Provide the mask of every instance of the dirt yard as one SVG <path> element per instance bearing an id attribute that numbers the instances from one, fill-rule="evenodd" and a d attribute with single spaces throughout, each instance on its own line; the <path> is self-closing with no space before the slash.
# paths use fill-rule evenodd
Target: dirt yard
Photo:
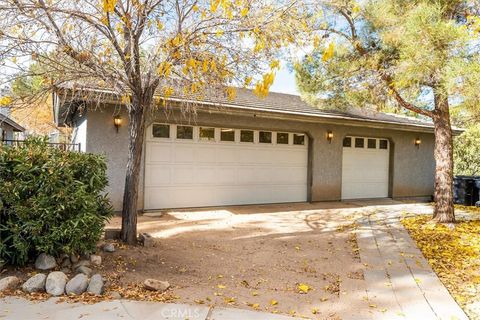
<path id="1" fill-rule="evenodd" d="M 152 248 L 132 248 L 120 247 L 110 258 L 104 254 L 104 273 L 116 273 L 121 284 L 140 283 L 148 277 L 169 281 L 177 302 L 236 307 L 322 319 L 337 319 L 342 309 L 352 307 L 352 299 L 362 302 L 361 290 L 363 279 L 362 266 L 355 251 L 356 243 L 352 232 L 354 217 L 360 214 L 356 206 L 343 203 L 323 203 L 319 204 L 295 204 L 227 207 L 222 209 L 166 212 L 160 217 L 141 216 L 139 220 L 139 232 L 147 232 L 156 238 L 156 246 Z M 119 227 L 121 218 L 116 217 L 111 222 L 109 227 Z"/>

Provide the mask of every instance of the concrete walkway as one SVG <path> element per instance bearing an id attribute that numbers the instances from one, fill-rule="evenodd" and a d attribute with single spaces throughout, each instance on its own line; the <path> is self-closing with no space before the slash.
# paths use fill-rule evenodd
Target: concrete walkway
<path id="1" fill-rule="evenodd" d="M 74 320 L 78 319 L 85 320 L 114 320 L 118 319 L 127 320 L 233 320 L 291 320 L 295 318 L 284 316 L 239 309 L 215 308 L 210 308 L 206 306 L 199 306 L 180 304 L 175 304 L 118 300 L 98 303 L 93 305 L 89 305 L 64 303 L 57 303 L 57 299 L 53 298 L 45 302 L 40 302 L 36 303 L 24 299 L 12 297 L 8 297 L 0 300 L 0 320 Z"/>
<path id="2" fill-rule="evenodd" d="M 452 297 L 433 271 L 424 257 L 400 222 L 400 215 L 409 208 L 404 206 L 379 206 L 374 209 L 370 207 L 364 218 L 358 220 L 357 241 L 360 251 L 360 257 L 366 268 L 364 273 L 367 298 L 370 304 L 370 316 L 364 318 L 375 319 L 449 319 L 469 319 Z M 412 210 L 407 212 L 417 212 L 425 210 L 426 206 L 418 205 L 412 205 Z M 351 319 L 359 319 L 358 316 Z"/>

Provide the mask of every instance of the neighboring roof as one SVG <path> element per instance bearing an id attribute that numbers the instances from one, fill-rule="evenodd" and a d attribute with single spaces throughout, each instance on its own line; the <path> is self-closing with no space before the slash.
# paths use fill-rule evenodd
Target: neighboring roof
<path id="1" fill-rule="evenodd" d="M 0 125 L 2 125 L 4 123 L 13 127 L 14 131 L 20 132 L 24 132 L 25 130 L 26 129 L 13 120 L 5 115 L 1 113 L 0 114 Z"/>
<path id="2" fill-rule="evenodd" d="M 201 98 L 176 95 L 170 97 L 166 100 L 173 101 L 195 103 L 199 104 L 217 106 L 234 109 L 245 110 L 249 110 L 280 114 L 332 119 L 351 120 L 389 124 L 401 125 L 411 127 L 419 127 L 429 129 L 433 129 L 433 122 L 423 119 L 388 113 L 384 113 L 363 109 L 352 109 L 344 111 L 336 110 L 326 110 L 320 109 L 309 104 L 302 100 L 300 96 L 289 94 L 270 92 L 266 98 L 260 98 L 255 95 L 252 90 L 244 89 L 237 89 L 236 99 L 230 100 L 223 94 Z M 111 100 L 115 93 L 111 90 L 85 87 L 81 89 L 77 87 L 74 90 L 83 92 L 87 91 L 95 93 L 102 96 L 105 100 Z M 57 124 L 62 122 L 59 116 L 62 112 L 58 109 L 54 111 Z M 64 86 L 63 89 L 72 89 L 68 86 Z M 79 98 L 75 100 L 80 100 L 83 98 Z"/>

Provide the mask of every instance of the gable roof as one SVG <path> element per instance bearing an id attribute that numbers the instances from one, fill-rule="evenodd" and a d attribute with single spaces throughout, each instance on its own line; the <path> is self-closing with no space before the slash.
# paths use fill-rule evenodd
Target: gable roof
<path id="1" fill-rule="evenodd" d="M 240 88 L 238 88 L 236 96 L 233 100 L 229 100 L 223 93 L 213 95 L 208 93 L 201 97 L 182 95 L 173 95 L 166 100 L 171 102 L 192 103 L 208 106 L 213 106 L 235 110 L 247 110 L 267 113 L 315 118 L 345 120 L 374 123 L 397 125 L 426 130 L 433 132 L 433 122 L 425 119 L 410 117 L 402 115 L 387 113 L 383 113 L 365 109 L 331 110 L 320 109 L 305 102 L 298 95 L 270 92 L 266 98 L 260 98 L 254 94 L 252 90 Z M 102 98 L 104 103 L 120 103 L 120 99 L 116 93 L 112 90 L 95 87 L 85 87 L 72 86 L 67 84 L 59 89 L 94 93 Z M 57 103 L 54 103 L 54 114 L 56 125 L 62 125 L 71 110 L 62 105 L 58 105 L 61 99 L 57 99 Z M 78 98 L 72 97 L 71 100 L 78 101 L 87 100 L 81 93 Z M 455 133 L 460 134 L 462 130 L 454 127 Z M 161 93 L 156 96 L 161 97 Z"/>
<path id="2" fill-rule="evenodd" d="M 0 125 L 4 123 L 13 127 L 13 130 L 19 132 L 24 132 L 25 130 L 25 128 L 10 118 L 5 115 L 1 113 L 0 114 Z"/>

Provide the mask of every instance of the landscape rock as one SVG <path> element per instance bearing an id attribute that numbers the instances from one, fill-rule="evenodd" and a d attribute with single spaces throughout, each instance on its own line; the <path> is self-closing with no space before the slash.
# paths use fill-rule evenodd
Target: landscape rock
<path id="1" fill-rule="evenodd" d="M 89 267 L 90 265 L 90 261 L 88 260 L 82 260 L 78 261 L 78 262 L 74 264 L 72 268 L 75 269 L 76 269 L 82 266 Z"/>
<path id="2" fill-rule="evenodd" d="M 122 299 L 122 295 L 118 292 L 111 292 L 110 295 L 111 298 L 114 299 Z"/>
<path id="3" fill-rule="evenodd" d="M 106 252 L 110 253 L 115 252 L 115 247 L 113 243 L 108 243 L 104 245 L 103 250 Z"/>
<path id="4" fill-rule="evenodd" d="M 104 282 L 102 277 L 100 274 L 96 274 L 92 276 L 88 285 L 87 292 L 97 295 L 102 295 L 104 290 Z"/>
<path id="5" fill-rule="evenodd" d="M 99 255 L 91 255 L 90 258 L 90 262 L 95 266 L 100 266 L 102 263 L 102 257 Z"/>
<path id="6" fill-rule="evenodd" d="M 84 274 L 85 275 L 89 277 L 93 273 L 92 269 L 86 266 L 81 266 L 75 269 L 76 273 Z"/>
<path id="7" fill-rule="evenodd" d="M 154 279 L 146 279 L 144 282 L 144 287 L 149 290 L 163 292 L 167 290 L 170 286 L 169 282 L 165 281 L 162 281 Z"/>
<path id="8" fill-rule="evenodd" d="M 88 282 L 88 278 L 86 275 L 82 274 L 78 274 L 70 280 L 66 285 L 66 286 L 65 290 L 67 295 L 79 295 L 85 292 L 89 284 Z"/>
<path id="9" fill-rule="evenodd" d="M 59 296 L 64 294 L 67 281 L 67 277 L 64 272 L 56 271 L 52 272 L 47 276 L 45 288 L 46 288 L 46 292 L 54 296 Z"/>
<path id="10" fill-rule="evenodd" d="M 139 239 L 143 246 L 148 248 L 150 247 L 154 247 L 155 245 L 155 238 L 153 238 L 150 234 L 146 233 L 141 233 L 139 237 Z"/>
<path id="11" fill-rule="evenodd" d="M 62 263 L 61 262 L 61 267 L 64 268 L 70 268 L 72 266 L 72 262 L 71 262 L 70 258 L 66 257 L 68 258 L 64 259 Z"/>
<path id="12" fill-rule="evenodd" d="M 69 268 L 62 268 L 60 271 L 66 274 L 69 274 L 73 271 Z"/>
<path id="13" fill-rule="evenodd" d="M 70 256 L 70 261 L 74 264 L 78 262 L 79 261 L 79 257 L 77 256 L 78 255 L 72 254 Z"/>
<path id="14" fill-rule="evenodd" d="M 45 253 L 41 253 L 37 258 L 35 262 L 35 268 L 39 270 L 49 270 L 54 269 L 57 265 L 56 261 L 54 257 L 46 254 Z"/>
<path id="15" fill-rule="evenodd" d="M 38 292 L 44 292 L 45 290 L 45 286 L 47 277 L 45 274 L 39 273 L 29 278 L 22 286 L 22 290 L 29 293 Z"/>
<path id="16" fill-rule="evenodd" d="M 14 276 L 10 276 L 0 279 L 0 292 L 2 292 L 8 290 L 13 290 L 17 288 L 21 282 L 20 279 Z"/>

